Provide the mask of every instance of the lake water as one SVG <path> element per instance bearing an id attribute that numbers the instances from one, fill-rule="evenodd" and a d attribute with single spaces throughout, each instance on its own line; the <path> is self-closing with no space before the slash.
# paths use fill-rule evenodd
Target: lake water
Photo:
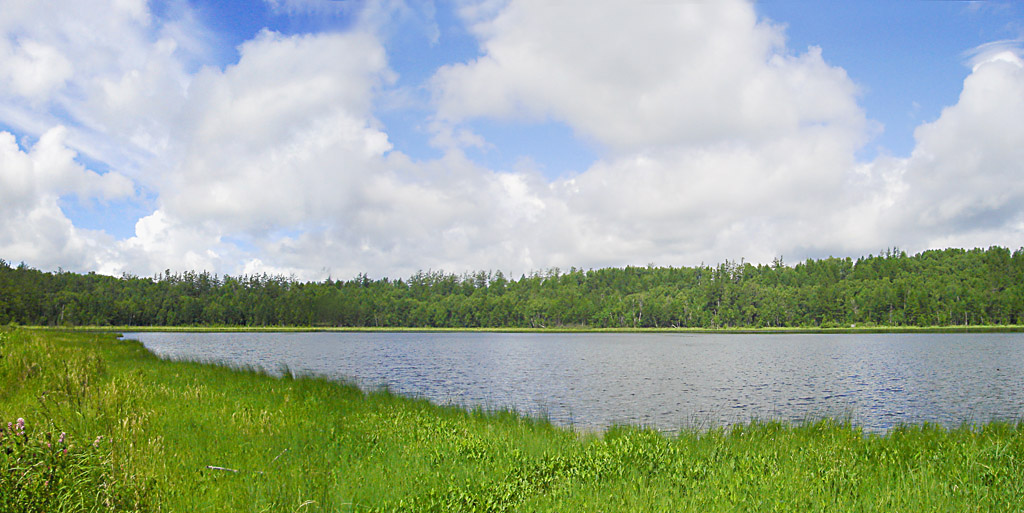
<path id="1" fill-rule="evenodd" d="M 980 334 L 603 334 L 401 333 L 315 333 L 127 333 L 161 357 L 257 366 L 273 372 L 286 365 L 293 371 L 351 380 L 368 389 L 384 386 L 397 393 L 429 399 L 437 403 L 492 408 L 510 407 L 530 415 L 547 415 L 554 423 L 582 430 L 600 430 L 617 423 L 652 426 L 663 431 L 728 424 L 758 419 L 801 421 L 826 417 L 847 418 L 871 432 L 882 432 L 897 424 L 932 422 L 950 427 L 993 420 L 1024 419 L 1024 333 Z"/>

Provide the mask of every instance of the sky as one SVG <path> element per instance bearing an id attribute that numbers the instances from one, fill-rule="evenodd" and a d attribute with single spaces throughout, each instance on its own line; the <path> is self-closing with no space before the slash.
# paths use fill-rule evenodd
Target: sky
<path id="1" fill-rule="evenodd" d="M 731 0 L 697 1 L 454 0 L 449 2 L 322 0 L 0 0 L 0 259 L 41 269 L 143 276 L 192 270 L 234 275 L 268 273 L 311 280 L 409 276 L 419 270 L 501 271 L 510 276 L 556 268 L 713 265 L 725 261 L 796 263 L 808 258 L 868 256 L 895 247 L 911 253 L 945 247 L 1024 247 L 1024 2 Z"/>

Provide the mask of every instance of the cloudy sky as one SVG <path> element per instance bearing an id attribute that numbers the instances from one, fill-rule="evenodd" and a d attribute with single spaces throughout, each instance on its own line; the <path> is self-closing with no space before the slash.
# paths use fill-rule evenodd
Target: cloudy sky
<path id="1" fill-rule="evenodd" d="M 1024 2 L 998 2 L 626 1 L 462 0 L 449 2 L 300 0 L 0 0 L 0 258 L 38 268 L 149 276 L 164 270 L 292 274 L 304 280 L 408 276 L 417 270 L 529 272 L 533 270 L 639 265 L 687 266 L 743 259 L 751 262 L 875 254 L 894 245 L 910 252 L 943 247 L 1024 247 Z"/>

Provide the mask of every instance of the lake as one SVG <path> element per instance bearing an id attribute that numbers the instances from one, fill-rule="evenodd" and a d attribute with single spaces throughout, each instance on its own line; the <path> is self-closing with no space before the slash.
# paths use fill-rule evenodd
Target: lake
<path id="1" fill-rule="evenodd" d="M 363 333 L 349 332 L 265 333 L 126 333 L 124 337 L 138 340 L 160 357 L 262 367 L 273 373 L 286 364 L 290 371 L 352 381 L 367 389 L 385 387 L 397 393 L 465 407 L 512 408 L 529 415 L 546 415 L 553 423 L 582 430 L 600 430 L 617 423 L 651 426 L 663 431 L 731 424 L 754 419 L 800 421 L 829 417 L 848 418 L 869 432 L 882 432 L 897 424 L 932 422 L 950 427 L 993 420 L 1015 421 L 1024 418 L 1024 333 L 958 334 L 714 334 L 614 333 L 545 334 L 535 333 Z"/>

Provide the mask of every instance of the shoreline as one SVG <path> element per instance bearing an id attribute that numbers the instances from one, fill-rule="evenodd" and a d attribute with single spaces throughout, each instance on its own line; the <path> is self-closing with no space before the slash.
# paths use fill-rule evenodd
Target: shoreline
<path id="1" fill-rule="evenodd" d="M 931 424 L 901 426 L 875 436 L 848 422 L 826 418 L 801 424 L 760 421 L 701 430 L 682 429 L 673 435 L 638 426 L 612 426 L 600 433 L 583 433 L 509 410 L 468 410 L 316 377 L 272 376 L 256 370 L 205 363 L 160 359 L 138 342 L 98 333 L 0 328 L 0 392 L 0 423 L 16 420 L 27 429 L 26 442 L 12 447 L 28 460 L 0 460 L 0 471 L 12 464 L 39 486 L 15 488 L 13 500 L 56 506 L 72 493 L 84 511 L 104 509 L 190 511 L 515 511 L 802 511 L 1017 510 L 1024 443 L 1024 423 L 993 422 L 951 429 Z M 66 434 L 75 459 L 56 459 L 49 442 L 61 447 Z M 51 472 L 63 477 L 64 493 L 45 487 Z"/>
<path id="2" fill-rule="evenodd" d="M 286 326 L 18 326 L 25 329 L 43 331 L 95 332 L 102 333 L 148 332 L 181 332 L 185 333 L 254 332 L 282 333 L 295 332 L 413 333 L 522 333 L 526 334 L 569 333 L 589 334 L 593 333 L 682 334 L 876 334 L 995 333 L 1013 333 L 1024 332 L 1024 325 L 979 325 L 975 326 L 930 326 L 926 327 L 908 326 L 833 327 L 731 328 L 616 328 L 565 327 L 531 328 L 502 327 L 498 328 L 396 327 L 330 327 Z"/>

